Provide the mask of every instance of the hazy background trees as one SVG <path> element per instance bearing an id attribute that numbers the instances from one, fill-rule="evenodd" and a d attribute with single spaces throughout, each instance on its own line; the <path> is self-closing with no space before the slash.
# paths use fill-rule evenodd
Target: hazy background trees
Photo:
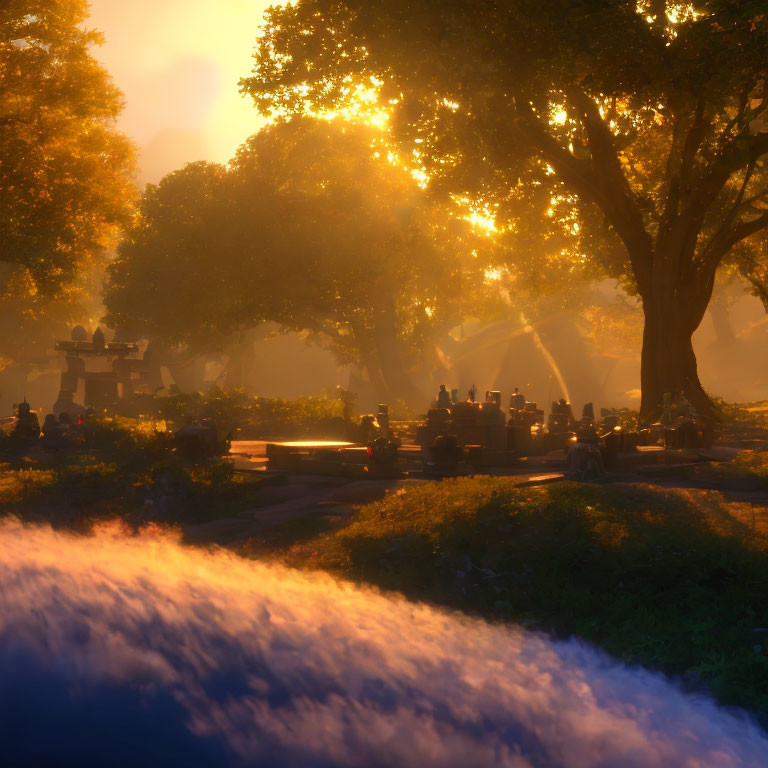
<path id="1" fill-rule="evenodd" d="M 350 83 L 373 82 L 392 113 L 393 132 L 404 145 L 416 145 L 426 173 L 460 194 L 500 201 L 513 200 L 546 175 L 554 202 L 566 201 L 583 213 L 577 224 L 598 223 L 602 231 L 590 233 L 592 245 L 606 244 L 586 253 L 628 280 L 641 297 L 645 317 L 642 366 L 643 412 L 651 416 L 665 391 L 685 391 L 702 413 L 712 411 L 700 384 L 691 339 L 708 306 L 718 267 L 732 248 L 768 227 L 764 158 L 767 152 L 768 20 L 761 3 L 704 2 L 693 4 L 617 2 L 592 6 L 568 2 L 454 3 L 415 6 L 405 0 L 380 2 L 305 0 L 271 9 L 253 75 L 243 83 L 263 113 L 334 110 L 348 98 Z"/>
<path id="2" fill-rule="evenodd" d="M 0 394 L 17 399 L 40 372 L 57 378 L 51 342 L 78 321 L 92 328 L 102 316 L 102 275 L 119 231 L 122 242 L 106 280 L 107 321 L 120 333 L 148 340 L 178 386 L 193 390 L 213 381 L 259 388 L 268 370 L 270 391 L 312 392 L 333 382 L 367 391 L 364 401 L 405 399 L 422 408 L 437 384 L 525 389 L 538 400 L 565 395 L 612 405 L 635 402 L 639 351 L 645 325 L 643 376 L 647 414 L 663 390 L 684 388 L 706 410 L 690 339 L 715 291 L 697 346 L 709 389 L 736 397 L 761 391 L 768 373 L 758 370 L 766 317 L 742 312 L 744 286 L 768 304 L 766 241 L 766 19 L 751 4 L 701 3 L 694 10 L 668 2 L 641 7 L 622 0 L 597 9 L 571 3 L 443 4 L 440 9 L 392 0 L 376 5 L 308 0 L 271 10 L 258 45 L 254 72 L 241 85 L 255 99 L 254 126 L 270 121 L 223 164 L 192 162 L 148 187 L 135 209 L 132 144 L 114 128 L 123 98 L 93 57 L 94 44 L 83 0 L 14 1 L 0 8 L 0 284 L 0 321 L 11 330 L 0 345 Z"/>
<path id="3" fill-rule="evenodd" d="M 304 118 L 268 127 L 245 143 L 229 166 L 195 163 L 148 187 L 140 203 L 140 214 L 126 234 L 115 262 L 110 266 L 105 301 L 110 325 L 202 353 L 232 343 L 232 339 L 269 320 L 287 331 L 309 331 L 317 343 L 332 351 L 340 363 L 353 363 L 364 369 L 380 397 L 413 399 L 427 396 L 413 377 L 434 362 L 431 347 L 436 337 L 459 324 L 483 290 L 480 249 L 486 244 L 455 211 L 429 197 L 408 172 L 386 160 L 377 149 L 378 133 L 366 127 Z"/>

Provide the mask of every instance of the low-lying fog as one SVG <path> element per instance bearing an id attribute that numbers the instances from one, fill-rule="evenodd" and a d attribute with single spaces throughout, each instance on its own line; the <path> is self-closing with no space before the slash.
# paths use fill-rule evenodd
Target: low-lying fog
<path id="1" fill-rule="evenodd" d="M 4 764 L 13 766 L 214 765 L 291 766 L 488 766 L 587 768 L 736 767 L 768 765 L 768 738 L 741 713 L 721 711 L 709 700 L 684 694 L 661 676 L 625 667 L 576 642 L 555 642 L 541 635 L 467 619 L 316 576 L 182 547 L 171 535 L 160 532 L 131 538 L 113 527 L 84 538 L 8 522 L 0 526 L 0 732 Z"/>

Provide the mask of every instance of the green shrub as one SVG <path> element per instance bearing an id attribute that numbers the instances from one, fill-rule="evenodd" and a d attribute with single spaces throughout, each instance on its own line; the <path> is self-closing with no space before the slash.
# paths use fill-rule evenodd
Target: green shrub
<path id="1" fill-rule="evenodd" d="M 339 429 L 351 421 L 351 400 L 342 392 L 338 397 L 324 396 L 304 396 L 291 400 L 279 398 L 264 398 L 252 396 L 239 389 L 226 390 L 214 389 L 206 393 L 177 393 L 167 397 L 142 397 L 138 400 L 144 418 L 161 419 L 170 423 L 173 428 L 178 428 L 190 418 L 211 418 L 215 421 L 221 437 L 239 430 L 253 437 L 269 437 L 297 435 L 312 429 L 326 427 L 333 421 Z"/>
<path id="2" fill-rule="evenodd" d="M 400 591 L 412 598 L 438 602 L 491 617 L 518 621 L 563 635 L 576 634 L 622 658 L 705 683 L 721 700 L 768 712 L 768 648 L 763 651 L 764 636 L 754 631 L 768 626 L 768 509 L 748 504 L 729 504 L 716 493 L 675 491 L 642 486 L 601 486 L 564 483 L 536 488 L 518 488 L 510 478 L 454 479 L 400 491 L 363 508 L 348 527 L 309 543 L 292 556 L 292 564 L 319 567 L 348 578 Z"/>
<path id="3" fill-rule="evenodd" d="M 759 401 L 748 403 L 729 403 L 718 397 L 711 397 L 722 416 L 723 428 L 727 430 L 764 430 L 768 429 L 768 401 Z"/>

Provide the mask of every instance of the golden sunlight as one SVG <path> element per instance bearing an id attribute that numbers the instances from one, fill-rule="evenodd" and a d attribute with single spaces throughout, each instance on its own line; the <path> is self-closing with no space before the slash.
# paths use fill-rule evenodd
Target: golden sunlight
<path id="1" fill-rule="evenodd" d="M 472 225 L 474 227 L 483 231 L 488 234 L 495 233 L 498 231 L 495 218 L 487 212 L 483 212 L 478 210 L 473 210 L 466 218 Z"/>
<path id="2" fill-rule="evenodd" d="M 225 162 L 233 155 L 239 144 L 263 125 L 251 102 L 240 95 L 237 81 L 250 70 L 255 35 L 269 0 L 132 0 L 91 0 L 91 17 L 86 24 L 104 33 L 106 42 L 93 53 L 109 70 L 116 84 L 125 94 L 126 106 L 118 125 L 140 148 L 140 181 L 155 181 L 189 161 L 203 160 Z"/>
<path id="3" fill-rule="evenodd" d="M 564 126 L 567 121 L 568 117 L 567 111 L 564 108 L 560 107 L 555 107 L 553 111 L 550 119 L 550 123 L 556 125 Z"/>

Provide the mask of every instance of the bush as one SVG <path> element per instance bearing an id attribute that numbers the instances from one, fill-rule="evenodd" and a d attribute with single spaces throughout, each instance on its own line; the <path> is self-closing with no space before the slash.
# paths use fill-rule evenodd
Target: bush
<path id="1" fill-rule="evenodd" d="M 712 397 L 713 402 L 722 415 L 722 425 L 725 430 L 746 431 L 756 430 L 761 431 L 768 429 L 768 401 L 758 401 L 750 403 L 727 403 L 722 398 Z"/>
<path id="2" fill-rule="evenodd" d="M 144 396 L 136 401 L 144 416 L 170 422 L 174 428 L 178 428 L 190 418 L 213 418 L 221 436 L 241 431 L 245 437 L 290 437 L 320 431 L 342 432 L 352 424 L 349 398 L 324 396 L 305 396 L 290 400 L 279 398 L 264 398 L 252 396 L 239 389 L 225 390 L 213 389 L 207 393 L 176 394 L 166 397 Z"/>
<path id="3" fill-rule="evenodd" d="M 563 635 L 576 634 L 625 659 L 704 683 L 723 701 L 768 712 L 768 649 L 764 635 L 756 631 L 768 626 L 768 509 L 747 504 L 728 504 L 718 494 L 629 486 L 599 486 L 564 483 L 538 488 L 519 489 L 510 478 L 454 479 L 412 488 L 365 507 L 348 527 L 310 543 L 293 555 L 292 564 L 324 568 L 347 578 L 404 592 L 408 597 L 442 603 L 490 617 L 515 620 Z"/>

